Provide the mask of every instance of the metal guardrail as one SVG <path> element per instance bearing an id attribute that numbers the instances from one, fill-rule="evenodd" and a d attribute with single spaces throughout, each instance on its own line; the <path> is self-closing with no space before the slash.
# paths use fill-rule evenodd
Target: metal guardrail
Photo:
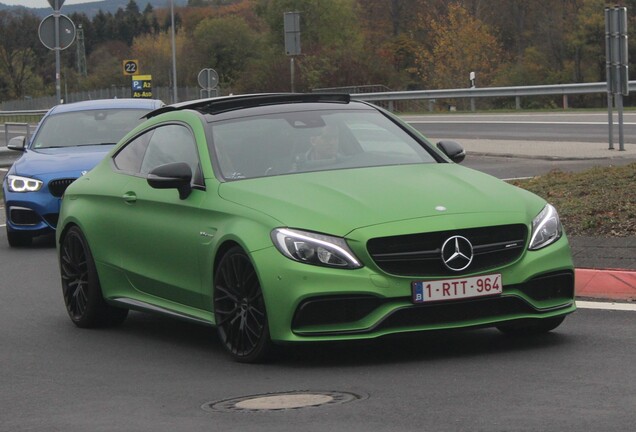
<path id="1" fill-rule="evenodd" d="M 607 82 L 595 82 L 593 83 L 583 83 L 529 86 L 470 88 L 431 90 L 367 92 L 371 88 L 382 88 L 378 86 L 363 86 L 340 88 L 316 89 L 320 91 L 334 91 L 351 92 L 351 96 L 359 100 L 372 101 L 404 101 L 464 98 L 480 98 L 513 97 L 517 99 L 517 109 L 521 109 L 520 98 L 524 96 L 537 96 L 560 95 L 566 97 L 570 95 L 607 93 Z M 26 115 L 43 116 L 48 110 L 23 110 L 21 111 L 0 111 L 0 123 L 11 116 Z M 629 81 L 628 86 L 630 91 L 636 91 L 636 81 Z"/>
<path id="2" fill-rule="evenodd" d="M 0 111 L 0 124 L 10 122 L 28 122 L 33 123 L 33 119 L 37 119 L 36 124 L 48 111 L 48 109 L 44 109 L 42 110 L 27 110 L 5 111 Z"/>
<path id="3" fill-rule="evenodd" d="M 432 100 L 439 99 L 512 97 L 516 98 L 516 108 L 521 109 L 520 97 L 525 96 L 535 96 L 560 95 L 564 97 L 564 108 L 567 108 L 567 95 L 607 93 L 608 89 L 606 82 L 527 86 L 503 87 L 471 88 L 436 90 L 401 91 L 351 94 L 354 98 L 367 101 L 385 101 L 389 102 L 407 100 Z M 630 91 L 636 90 L 636 81 L 629 81 L 629 87 Z"/>
<path id="4" fill-rule="evenodd" d="M 4 125 L 4 129 L 5 141 L 8 145 L 10 139 L 10 135 L 20 135 L 21 132 L 16 133 L 11 131 L 17 128 L 17 129 L 24 130 L 24 134 L 28 143 L 30 137 L 31 131 L 31 127 L 29 123 L 5 122 Z"/>

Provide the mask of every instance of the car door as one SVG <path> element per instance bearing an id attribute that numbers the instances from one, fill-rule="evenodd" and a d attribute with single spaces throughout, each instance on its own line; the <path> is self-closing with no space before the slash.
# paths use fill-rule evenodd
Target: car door
<path id="1" fill-rule="evenodd" d="M 115 166 L 122 170 L 135 173 L 121 191 L 121 200 L 126 204 L 119 207 L 117 218 L 119 222 L 117 237 L 121 244 L 120 262 L 128 280 L 134 289 L 155 297 L 197 308 L 205 308 L 205 300 L 201 290 L 201 270 L 199 260 L 202 245 L 199 234 L 202 217 L 200 205 L 205 195 L 205 188 L 200 172 L 200 161 L 195 136 L 186 124 L 164 124 L 137 138 L 114 157 Z M 174 162 L 186 162 L 191 168 L 193 173 L 192 192 L 184 199 L 180 199 L 177 189 L 154 189 L 147 182 L 148 175 L 155 167 Z"/>

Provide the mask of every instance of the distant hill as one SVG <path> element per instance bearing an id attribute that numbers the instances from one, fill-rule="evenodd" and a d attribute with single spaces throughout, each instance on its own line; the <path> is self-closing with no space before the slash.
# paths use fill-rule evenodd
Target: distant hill
<path id="1" fill-rule="evenodd" d="M 125 9 L 130 0 L 100 0 L 92 2 L 79 4 L 63 5 L 60 12 L 65 15 L 69 15 L 75 12 L 84 14 L 91 18 L 96 15 L 99 11 L 114 13 L 120 8 Z M 45 17 L 51 14 L 53 10 L 51 7 L 35 8 L 26 8 L 23 6 L 12 6 L 4 4 L 0 1 L 0 10 L 26 9 L 41 17 Z M 141 12 L 149 3 L 155 8 L 167 8 L 170 4 L 169 0 L 135 0 Z M 174 0 L 174 6 L 186 6 L 189 0 Z"/>

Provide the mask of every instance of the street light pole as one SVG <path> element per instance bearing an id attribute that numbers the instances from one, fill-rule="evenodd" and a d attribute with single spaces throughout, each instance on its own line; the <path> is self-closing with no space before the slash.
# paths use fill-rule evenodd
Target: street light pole
<path id="1" fill-rule="evenodd" d="M 175 32 L 174 9 L 174 0 L 170 0 L 171 18 L 171 30 L 172 52 L 172 64 L 173 86 L 173 103 L 178 103 L 177 85 L 176 62 Z"/>

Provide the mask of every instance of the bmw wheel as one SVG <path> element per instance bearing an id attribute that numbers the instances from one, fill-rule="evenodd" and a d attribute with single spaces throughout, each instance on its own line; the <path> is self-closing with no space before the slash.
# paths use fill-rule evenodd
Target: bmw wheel
<path id="1" fill-rule="evenodd" d="M 60 251 L 60 261 L 63 295 L 68 314 L 75 325 L 82 328 L 87 328 L 122 324 L 128 313 L 127 309 L 119 308 L 108 305 L 103 298 L 100 284 L 94 261 L 86 239 L 78 227 L 71 227 L 61 240 Z"/>
<path id="2" fill-rule="evenodd" d="M 564 320 L 566 316 L 558 316 L 556 317 L 546 318 L 541 320 L 523 321 L 509 324 L 505 324 L 497 326 L 498 330 L 505 334 L 517 336 L 529 336 L 547 333 L 558 327 Z"/>
<path id="3" fill-rule="evenodd" d="M 251 363 L 262 361 L 266 358 L 271 348 L 267 316 L 261 287 L 255 270 L 248 256 L 240 247 L 233 247 L 221 259 L 215 273 L 214 280 L 214 313 L 219 336 L 223 344 L 235 360 L 240 362 Z"/>

